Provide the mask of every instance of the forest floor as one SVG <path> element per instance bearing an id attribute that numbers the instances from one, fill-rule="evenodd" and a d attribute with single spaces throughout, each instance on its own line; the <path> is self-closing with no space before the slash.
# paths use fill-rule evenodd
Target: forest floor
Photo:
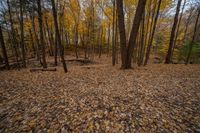
<path id="1" fill-rule="evenodd" d="M 57 72 L 29 72 L 30 68 L 18 70 L 0 71 L 0 132 L 71 132 L 91 132 L 95 131 L 104 132 L 200 132 L 200 65 L 174 65 L 154 64 L 143 67 L 136 67 L 132 70 L 120 70 L 119 65 L 112 67 L 110 58 L 108 62 L 102 59 L 94 64 L 82 65 L 75 63 L 68 63 L 69 71 L 66 75 L 63 71 L 62 67 L 57 67 Z"/>

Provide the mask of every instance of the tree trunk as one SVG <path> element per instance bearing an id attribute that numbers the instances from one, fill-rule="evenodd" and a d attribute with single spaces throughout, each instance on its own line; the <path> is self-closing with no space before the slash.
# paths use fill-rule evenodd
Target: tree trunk
<path id="1" fill-rule="evenodd" d="M 36 46 L 36 48 L 37 60 L 41 62 L 40 51 L 40 44 L 37 33 L 36 34 L 35 21 L 34 12 L 32 12 L 34 11 L 30 12 L 30 17 L 33 31 L 34 35 L 35 42 L 37 43 Z"/>
<path id="2" fill-rule="evenodd" d="M 121 57 L 122 65 L 121 63 L 121 68 L 124 69 L 126 68 L 126 35 L 125 26 L 124 19 L 123 4 L 123 0 L 117 0 L 117 9 L 118 21 L 118 25 L 120 37 L 120 43 Z"/>
<path id="3" fill-rule="evenodd" d="M 10 70 L 8 69 L 10 69 L 8 58 L 6 49 L 4 41 L 2 29 L 0 24 L 0 42 L 2 49 L 2 51 L 5 63 L 6 67 L 6 69 Z"/>
<path id="4" fill-rule="evenodd" d="M 114 66 L 116 63 L 116 51 L 115 46 L 116 48 L 115 44 L 116 46 L 115 42 L 115 38 L 116 40 L 115 35 L 115 26 L 116 22 L 115 24 L 116 18 L 116 0 L 114 0 L 113 3 L 113 21 L 112 36 L 112 65 Z"/>
<path id="5" fill-rule="evenodd" d="M 159 0 L 158 6 L 157 9 L 156 16 L 154 21 L 153 30 L 149 43 L 147 47 L 146 57 L 145 60 L 144 65 L 147 65 L 149 59 L 151 47 L 152 47 L 153 40 L 156 28 L 157 22 L 159 15 L 160 8 L 162 0 Z"/>
<path id="6" fill-rule="evenodd" d="M 40 33 L 40 43 L 42 50 L 42 60 L 43 68 L 47 68 L 46 58 L 45 47 L 43 33 L 43 20 L 42 15 L 43 17 L 41 9 L 41 0 L 37 0 L 38 10 L 38 18 Z"/>
<path id="7" fill-rule="evenodd" d="M 200 13 L 200 8 L 199 6 L 197 10 L 198 12 L 198 13 L 195 24 L 194 31 L 194 32 L 191 43 L 190 43 L 188 55 L 186 60 L 186 64 L 185 62 L 186 66 L 189 62 L 191 55 L 193 45 L 197 34 L 196 35 L 197 32 L 198 24 Z"/>
<path id="8" fill-rule="evenodd" d="M 23 20 L 24 22 L 23 15 L 23 4 L 24 4 L 22 0 L 20 0 L 20 31 L 21 35 L 20 33 L 21 41 L 21 45 L 22 57 L 22 61 L 23 67 L 26 67 L 26 60 L 25 53 L 24 38 L 24 25 Z"/>
<path id="9" fill-rule="evenodd" d="M 77 60 L 78 58 L 78 24 L 76 24 L 75 29 L 74 39 L 75 47 L 75 53 Z"/>
<path id="10" fill-rule="evenodd" d="M 165 64 L 167 64 L 171 63 L 171 59 L 173 47 L 175 35 L 176 30 L 178 21 L 179 13 L 181 5 L 182 0 L 179 0 L 177 5 L 176 12 L 174 19 L 174 23 L 172 28 L 170 40 L 169 46 L 167 54 L 165 61 Z"/>
<path id="11" fill-rule="evenodd" d="M 29 29 L 30 38 L 31 42 L 32 50 L 34 54 L 35 57 L 36 51 L 34 43 L 33 35 L 31 29 Z"/>
<path id="12" fill-rule="evenodd" d="M 109 56 L 110 48 L 110 22 L 109 24 L 108 31 L 107 35 L 108 33 L 107 44 L 108 42 L 107 47 L 107 56 Z"/>
<path id="13" fill-rule="evenodd" d="M 101 33 L 100 37 L 99 50 L 99 58 L 101 58 L 102 52 L 102 46 L 104 41 L 103 40 L 103 25 L 101 28 L 101 32 L 99 33 Z"/>
<path id="14" fill-rule="evenodd" d="M 45 22 L 48 36 L 49 43 L 50 51 L 50 56 L 53 56 L 53 43 L 52 45 L 53 41 L 53 38 L 51 36 L 50 30 L 48 25 L 47 18 L 45 18 Z"/>
<path id="15" fill-rule="evenodd" d="M 137 58 L 139 58 L 138 61 L 138 66 L 141 66 L 143 62 L 142 58 L 143 60 L 143 53 L 142 55 L 145 44 L 144 43 L 145 27 L 145 12 L 143 15 L 143 20 L 141 22 L 141 30 L 140 43 L 139 57 Z"/>
<path id="16" fill-rule="evenodd" d="M 18 58 L 19 58 L 17 47 L 18 42 L 17 41 L 15 32 L 13 24 L 13 20 L 12 17 L 13 19 L 11 12 L 10 2 L 11 1 L 7 0 L 8 10 L 9 15 L 9 19 L 11 26 L 11 31 L 12 37 L 11 41 L 14 48 L 16 60 L 17 64 L 19 64 Z"/>
<path id="17" fill-rule="evenodd" d="M 173 62 L 173 55 L 175 47 L 176 47 L 177 39 L 179 35 L 180 31 L 179 31 L 182 18 L 184 9 L 186 2 L 186 0 L 184 0 L 184 2 L 181 13 L 178 23 L 177 29 L 174 42 L 173 46 L 172 51 L 171 61 Z"/>
<path id="18" fill-rule="evenodd" d="M 126 56 L 127 63 L 125 68 L 128 69 L 132 68 L 131 67 L 131 63 L 132 55 L 135 45 L 137 36 L 139 29 L 140 23 L 142 19 L 143 14 L 145 10 L 146 0 L 139 0 L 139 1 L 136 11 L 135 17 L 134 19 L 132 28 L 130 36 L 128 45 L 127 50 L 127 58 Z"/>
<path id="19" fill-rule="evenodd" d="M 56 34 L 56 42 L 58 42 L 58 44 L 60 52 L 61 59 L 63 66 L 63 67 L 65 74 L 68 70 L 67 71 L 67 67 L 64 57 L 64 48 L 61 43 L 61 40 L 58 26 L 57 15 L 57 11 L 55 7 L 55 1 L 53 0 L 51 0 L 53 15 L 54 19 L 54 23 Z"/>

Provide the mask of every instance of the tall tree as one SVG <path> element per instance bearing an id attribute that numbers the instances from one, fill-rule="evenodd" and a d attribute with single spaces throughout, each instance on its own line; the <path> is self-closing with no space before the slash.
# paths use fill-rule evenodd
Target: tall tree
<path id="1" fill-rule="evenodd" d="M 197 34 L 197 29 L 199 20 L 200 12 L 200 7 L 198 7 L 197 11 L 198 13 L 195 24 L 194 29 L 194 33 L 192 39 L 191 43 L 190 41 L 188 56 L 187 54 L 186 64 L 185 62 L 186 66 L 189 62 L 191 55 L 193 45 Z"/>
<path id="2" fill-rule="evenodd" d="M 38 20 L 39 24 L 40 36 L 40 45 L 42 49 L 42 60 L 43 68 L 47 68 L 46 58 L 45 47 L 44 39 L 43 30 L 43 19 L 42 15 L 43 17 L 41 6 L 41 0 L 37 0 L 38 10 L 37 9 L 38 13 Z"/>
<path id="3" fill-rule="evenodd" d="M 21 41 L 20 43 L 21 45 L 22 57 L 22 61 L 23 67 L 26 67 L 26 60 L 25 53 L 24 38 L 24 20 L 23 16 L 24 18 L 23 12 L 24 12 L 23 8 L 25 3 L 24 2 L 23 0 L 20 0 L 20 32 L 21 34 L 20 35 L 21 39 L 20 37 Z"/>
<path id="4" fill-rule="evenodd" d="M 123 4 L 123 0 L 118 0 L 117 3 L 118 21 L 119 28 L 120 34 L 120 40 L 122 64 L 121 68 L 124 69 L 129 69 L 133 66 L 131 66 L 132 62 L 131 60 L 132 58 L 132 54 L 135 46 L 136 40 L 138 34 L 140 23 L 142 19 L 143 14 L 145 10 L 146 0 L 139 0 L 136 11 L 135 16 L 133 22 L 132 29 L 130 34 L 129 41 L 127 47 L 126 46 L 126 34 L 124 21 Z"/>
<path id="5" fill-rule="evenodd" d="M 57 11 L 55 5 L 55 1 L 53 0 L 51 0 L 53 15 L 54 19 L 54 23 L 56 35 L 56 42 L 57 42 L 59 47 L 60 53 L 62 64 L 63 64 L 64 72 L 65 72 L 69 71 L 67 69 L 66 63 L 64 57 L 64 48 L 62 44 L 61 43 L 61 39 L 58 25 L 57 16 Z"/>
<path id="6" fill-rule="evenodd" d="M 122 63 L 121 68 L 124 69 L 126 68 L 126 54 L 127 56 L 126 47 L 127 44 L 126 39 L 126 33 L 125 26 L 124 17 L 123 4 L 123 0 L 117 0 L 117 9 L 118 21 L 118 25 L 120 37 L 120 44 L 121 50 L 120 48 L 121 52 L 121 59 Z"/>
<path id="7" fill-rule="evenodd" d="M 147 47 L 146 57 L 145 60 L 144 65 L 147 65 L 149 59 L 151 47 L 152 47 L 153 40 L 156 28 L 157 22 L 159 15 L 160 8 L 162 0 L 159 0 L 157 9 L 155 18 L 153 27 L 153 31 L 149 41 L 149 43 Z"/>
<path id="8" fill-rule="evenodd" d="M 181 12 L 178 23 L 177 28 L 177 29 L 174 42 L 173 46 L 172 51 L 171 61 L 173 62 L 173 56 L 174 50 L 176 46 L 177 40 L 179 36 L 180 32 L 180 29 L 179 31 L 181 22 L 183 16 L 184 8 L 185 8 L 186 0 L 184 0 L 184 4 L 183 4 Z"/>
<path id="9" fill-rule="evenodd" d="M 9 18 L 11 29 L 11 33 L 12 37 L 11 42 L 14 48 L 16 60 L 17 64 L 18 62 L 19 55 L 18 52 L 17 47 L 18 41 L 17 43 L 16 35 L 13 22 L 13 16 L 11 12 L 10 0 L 7 0 L 7 4 L 8 8 Z"/>
<path id="10" fill-rule="evenodd" d="M 6 49 L 4 41 L 2 29 L 0 24 L 0 42 L 2 49 L 2 51 L 5 63 L 6 69 L 10 70 L 8 69 L 10 69 L 8 58 Z"/>
<path id="11" fill-rule="evenodd" d="M 113 0 L 113 18 L 112 33 L 112 65 L 114 66 L 116 63 L 116 44 L 115 41 L 116 43 L 115 39 L 116 40 L 115 36 L 116 32 L 115 34 L 116 29 L 115 31 L 116 19 L 116 0 Z"/>
<path id="12" fill-rule="evenodd" d="M 166 56 L 165 63 L 167 64 L 171 63 L 171 59 L 173 47 L 175 36 L 175 34 L 177 26 L 179 15 L 181 4 L 182 0 L 178 0 L 177 8 L 176 9 L 176 13 L 174 19 L 174 21 L 171 33 L 170 41 L 168 51 Z"/>

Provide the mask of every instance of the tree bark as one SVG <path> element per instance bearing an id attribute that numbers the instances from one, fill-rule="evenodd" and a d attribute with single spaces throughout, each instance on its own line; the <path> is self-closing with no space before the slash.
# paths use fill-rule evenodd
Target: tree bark
<path id="1" fill-rule="evenodd" d="M 58 26 L 57 15 L 57 11 L 55 7 L 55 1 L 53 0 L 51 0 L 53 15 L 54 19 L 54 23 L 56 34 L 56 42 L 58 42 L 58 44 L 60 52 L 61 59 L 63 66 L 63 67 L 65 74 L 68 70 L 67 71 L 67 67 L 64 57 L 64 49 L 61 43 L 61 40 Z"/>
<path id="2" fill-rule="evenodd" d="M 53 43 L 52 45 L 53 41 L 53 38 L 51 36 L 50 30 L 48 25 L 47 18 L 45 18 L 45 22 L 48 36 L 49 43 L 50 51 L 50 56 L 53 56 Z"/>
<path id="3" fill-rule="evenodd" d="M 127 46 L 126 41 L 126 37 L 125 24 L 124 19 L 123 4 L 123 0 L 117 0 L 117 9 L 118 21 L 118 25 L 120 37 L 120 43 L 121 57 L 122 65 L 121 63 L 121 68 L 124 69 L 126 68 L 126 44 Z"/>
<path id="4" fill-rule="evenodd" d="M 186 66 L 189 62 L 191 55 L 193 45 L 197 34 L 196 35 L 197 32 L 198 24 L 200 13 L 200 7 L 198 7 L 197 11 L 198 13 L 195 24 L 194 31 L 194 32 L 191 43 L 190 43 L 188 55 L 186 60 L 186 64 L 185 62 Z"/>
<path id="5" fill-rule="evenodd" d="M 12 14 L 11 11 L 10 2 L 11 1 L 7 0 L 8 10 L 9 15 L 9 19 L 11 27 L 11 31 L 12 37 L 11 41 L 14 48 L 17 65 L 19 63 L 18 60 L 19 57 L 17 47 L 18 42 L 17 41 L 15 32 L 13 24 Z"/>
<path id="6" fill-rule="evenodd" d="M 29 29 L 30 38 L 33 54 L 34 52 L 34 57 L 36 53 L 35 44 L 34 46 L 34 41 L 32 31 L 33 30 Z"/>
<path id="7" fill-rule="evenodd" d="M 24 22 L 23 15 L 23 4 L 24 4 L 22 0 L 20 0 L 20 31 L 21 35 L 20 33 L 21 41 L 21 45 L 22 57 L 22 61 L 23 67 L 26 67 L 26 57 L 25 53 L 24 38 L 24 24 L 23 20 Z"/>
<path id="8" fill-rule="evenodd" d="M 112 65 L 114 66 L 116 63 L 116 51 L 115 46 L 116 48 L 115 44 L 116 46 L 115 39 L 116 41 L 115 34 L 115 28 L 116 22 L 115 24 L 116 18 L 116 0 L 114 0 L 113 3 L 113 23 L 112 27 L 113 25 L 112 30 Z"/>
<path id="9" fill-rule="evenodd" d="M 186 0 L 184 0 L 184 2 L 181 13 L 178 23 L 177 29 L 174 42 L 173 46 L 172 51 L 171 61 L 173 62 L 173 55 L 175 47 L 176 47 L 177 39 L 179 35 L 180 31 L 179 31 L 182 18 L 184 9 L 186 2 Z"/>
<path id="10" fill-rule="evenodd" d="M 37 60 L 41 62 L 40 51 L 40 44 L 37 33 L 36 34 L 35 22 L 34 11 L 32 11 L 31 13 L 30 11 L 30 16 L 32 28 L 33 29 L 34 37 L 36 44 L 36 48 Z"/>
<path id="11" fill-rule="evenodd" d="M 43 20 L 42 15 L 43 17 L 41 9 L 41 0 L 37 0 L 38 10 L 38 18 L 40 33 L 40 43 L 42 50 L 42 60 L 43 68 L 47 68 L 46 57 L 45 48 L 44 39 L 43 35 L 44 37 L 43 32 Z"/>
<path id="12" fill-rule="evenodd" d="M 8 58 L 6 49 L 4 41 L 3 34 L 1 26 L 0 27 L 0 42 L 2 49 L 2 51 L 5 63 L 6 69 L 10 70 L 8 69 L 10 69 Z"/>
<path id="13" fill-rule="evenodd" d="M 170 40 L 169 46 L 167 54 L 165 61 L 165 64 L 167 64 L 171 63 L 171 59 L 173 47 L 175 35 L 176 30 L 178 21 L 179 13 L 181 5 L 182 0 L 179 0 L 177 5 L 176 12 L 174 19 L 174 23 L 172 28 Z"/>
<path id="14" fill-rule="evenodd" d="M 130 36 L 128 45 L 127 50 L 127 58 L 126 56 L 127 63 L 125 68 L 128 69 L 132 68 L 131 67 L 131 63 L 132 55 L 135 45 L 137 36 L 139 29 L 140 23 L 142 19 L 143 14 L 145 10 L 146 0 L 139 0 L 138 5 L 136 11 L 135 17 L 134 19 L 132 28 Z"/>
<path id="15" fill-rule="evenodd" d="M 158 6 L 157 9 L 156 16 L 154 21 L 153 30 L 149 43 L 147 47 L 147 51 L 145 60 L 144 65 L 147 65 L 149 59 L 151 47 L 152 47 L 153 40 L 156 28 L 157 22 L 159 15 L 160 8 L 162 0 L 159 0 Z"/>

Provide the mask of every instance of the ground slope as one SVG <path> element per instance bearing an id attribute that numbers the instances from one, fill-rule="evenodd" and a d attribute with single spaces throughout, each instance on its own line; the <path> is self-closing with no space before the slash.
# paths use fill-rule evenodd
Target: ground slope
<path id="1" fill-rule="evenodd" d="M 41 131 L 58 132 L 80 132 L 84 131 L 89 132 L 95 131 L 104 132 L 200 132 L 200 65 L 150 65 L 146 67 L 136 68 L 133 70 L 128 70 L 124 71 L 119 69 L 119 66 L 113 67 L 109 65 L 100 64 L 92 66 L 74 66 L 69 68 L 70 73 L 64 74 L 62 68 L 59 68 L 57 72 L 36 72 L 32 73 L 27 69 L 16 71 L 4 71 L 0 72 L 0 132 L 26 132 L 30 131 L 37 132 Z"/>

